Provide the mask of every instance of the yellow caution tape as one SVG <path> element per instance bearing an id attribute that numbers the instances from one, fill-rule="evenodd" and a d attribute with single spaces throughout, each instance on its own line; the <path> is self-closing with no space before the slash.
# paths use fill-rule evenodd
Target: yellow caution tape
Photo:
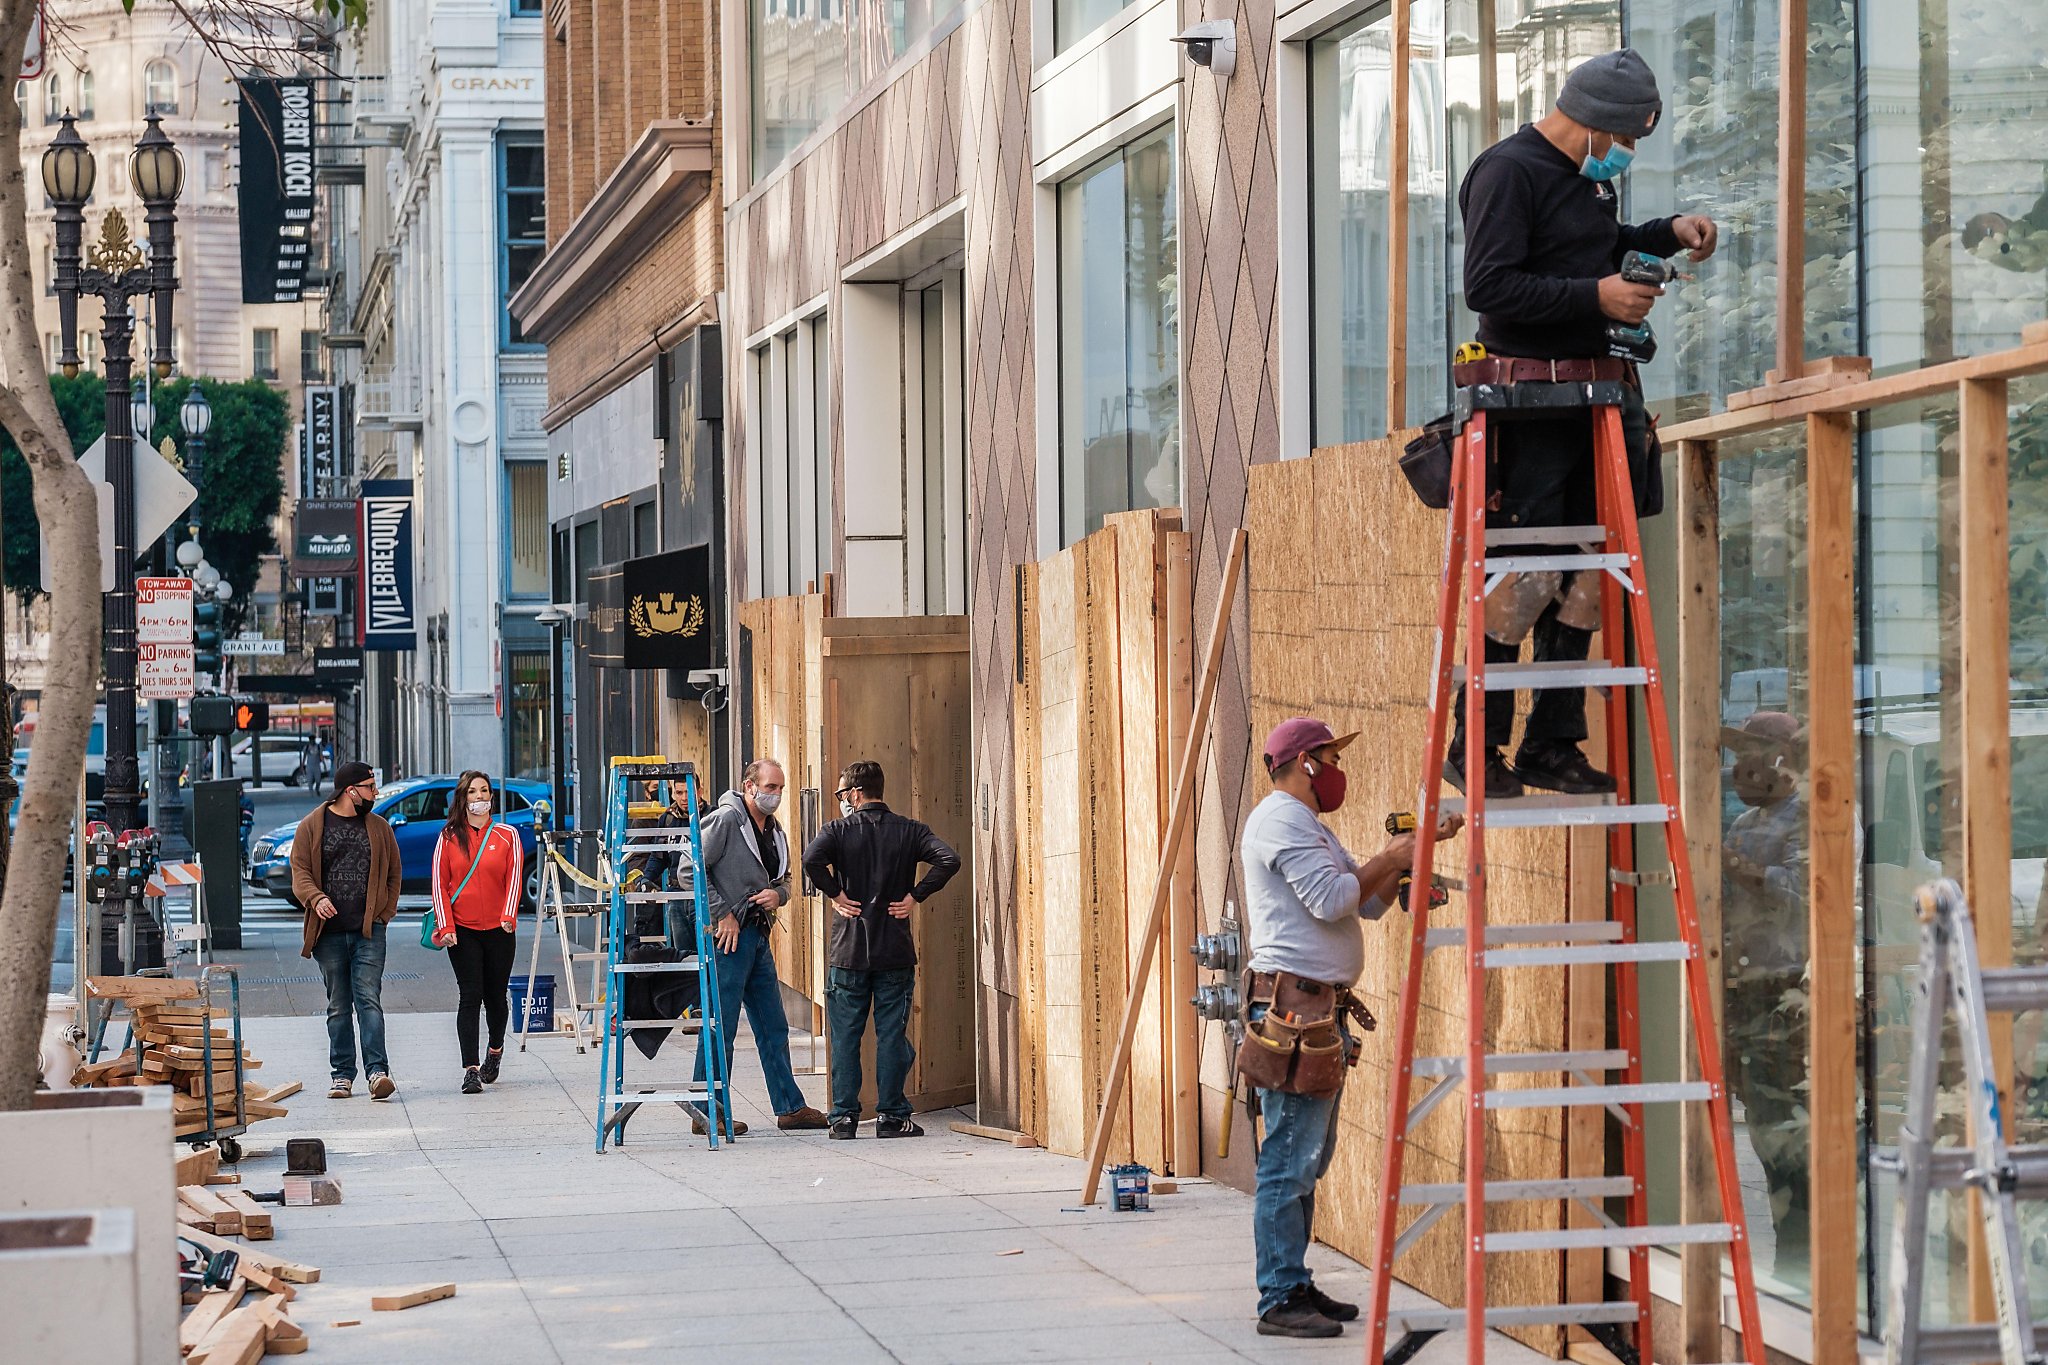
<path id="1" fill-rule="evenodd" d="M 559 849 L 549 847 L 548 852 L 563 871 L 577 883 L 589 889 L 607 893 L 613 889 L 609 881 L 595 878 L 584 872 L 567 859 Z"/>

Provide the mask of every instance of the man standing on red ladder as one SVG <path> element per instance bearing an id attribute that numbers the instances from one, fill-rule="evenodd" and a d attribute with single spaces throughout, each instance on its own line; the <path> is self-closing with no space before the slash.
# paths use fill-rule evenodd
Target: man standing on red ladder
<path id="1" fill-rule="evenodd" d="M 1653 72 L 1633 49 L 1587 59 L 1570 74 L 1549 114 L 1477 156 L 1460 189 L 1460 206 L 1466 231 L 1464 287 L 1486 357 L 1455 366 L 1458 385 L 1626 380 L 1630 396 L 1621 413 L 1639 515 L 1654 515 L 1662 506 L 1660 454 L 1641 396 L 1632 354 L 1609 331 L 1643 325 L 1662 288 L 1623 279 L 1618 267 L 1631 249 L 1662 259 L 1686 250 L 1695 262 L 1714 253 L 1718 228 L 1707 216 L 1683 215 L 1632 225 L 1620 223 L 1614 181 L 1631 164 L 1637 140 L 1656 128 L 1663 108 Z M 1494 429 L 1488 526 L 1503 528 L 1587 526 L 1596 522 L 1591 419 L 1586 409 L 1552 421 L 1519 421 Z M 1587 737 L 1584 689 L 1560 688 L 1539 691 L 1512 768 L 1502 755 L 1513 725 L 1514 693 L 1490 692 L 1485 709 L 1485 794 L 1492 799 L 1520 797 L 1525 785 L 1576 794 L 1612 792 L 1615 781 L 1588 761 L 1580 746 Z M 1487 662 L 1513 663 L 1533 627 L 1535 661 L 1585 661 L 1600 614 L 1600 572 L 1507 574 L 1487 597 Z M 1464 691 L 1460 688 L 1445 778 L 1464 788 Z M 1530 547 L 1527 554 L 1571 553 L 1570 547 Z"/>

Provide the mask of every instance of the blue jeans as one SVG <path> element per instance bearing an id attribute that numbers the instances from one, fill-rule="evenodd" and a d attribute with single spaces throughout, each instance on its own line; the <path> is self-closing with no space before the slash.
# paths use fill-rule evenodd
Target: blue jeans
<path id="1" fill-rule="evenodd" d="M 1337 1137 L 1338 1095 L 1318 1098 L 1261 1089 L 1258 1094 L 1265 1123 L 1265 1139 L 1258 1151 L 1254 1213 L 1255 1262 L 1260 1316 L 1271 1310 L 1296 1289 L 1313 1282 L 1304 1260 L 1311 1236 L 1316 1184 L 1330 1165 Z"/>
<path id="2" fill-rule="evenodd" d="M 378 924 L 368 936 L 329 929 L 314 943 L 313 956 L 320 969 L 327 995 L 327 1022 L 330 1044 L 330 1068 L 332 1079 L 351 1081 L 355 1078 L 356 1028 L 360 1028 L 362 1061 L 367 1076 L 388 1073 L 384 1012 L 381 1002 L 381 981 L 386 959 L 388 925 Z"/>
<path id="3" fill-rule="evenodd" d="M 741 928 L 733 952 L 715 951 L 719 997 L 723 1015 L 723 1049 L 726 1077 L 730 1080 L 738 1017 L 743 1007 L 752 1030 L 775 1114 L 785 1115 L 806 1107 L 806 1101 L 793 1076 L 788 1040 L 789 1029 L 768 938 L 762 929 L 751 925 Z M 706 1072 L 704 1035 L 700 1034 L 693 1079 L 702 1083 Z"/>
<path id="4" fill-rule="evenodd" d="M 915 967 L 871 972 L 833 967 L 829 969 L 827 1001 L 833 1120 L 858 1119 L 862 1110 L 860 1095 L 863 1077 L 860 1047 L 871 1008 L 874 1019 L 878 1115 L 907 1119 L 912 1111 L 903 1089 L 916 1054 L 906 1034 L 915 977 Z"/>

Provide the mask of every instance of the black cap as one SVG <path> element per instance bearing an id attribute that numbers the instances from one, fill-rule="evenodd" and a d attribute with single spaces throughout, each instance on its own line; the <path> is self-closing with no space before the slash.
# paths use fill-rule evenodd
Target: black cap
<path id="1" fill-rule="evenodd" d="M 334 789 L 336 794 L 374 778 L 375 774 L 370 766 L 359 761 L 350 761 L 339 764 L 335 772 Z"/>

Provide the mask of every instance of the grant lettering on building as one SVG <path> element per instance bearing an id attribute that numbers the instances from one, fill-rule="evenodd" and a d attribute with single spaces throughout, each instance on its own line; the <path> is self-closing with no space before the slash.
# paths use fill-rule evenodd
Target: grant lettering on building
<path id="1" fill-rule="evenodd" d="M 414 500 L 411 480 L 365 480 L 359 502 L 362 550 L 359 574 L 359 643 L 365 651 L 411 651 L 417 648 L 417 618 L 413 534 Z"/>
<path id="2" fill-rule="evenodd" d="M 307 272 L 315 203 L 315 87 L 311 77 L 250 77 L 239 79 L 240 104 L 239 127 L 240 152 L 239 207 L 244 303 L 296 302 L 301 300 Z"/>

